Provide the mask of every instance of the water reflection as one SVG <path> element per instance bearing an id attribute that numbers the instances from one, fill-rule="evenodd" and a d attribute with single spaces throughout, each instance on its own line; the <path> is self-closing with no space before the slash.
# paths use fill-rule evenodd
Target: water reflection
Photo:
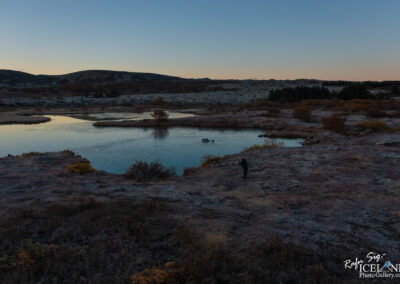
<path id="1" fill-rule="evenodd" d="M 152 135 L 154 138 L 155 139 L 163 139 L 167 137 L 169 133 L 168 128 L 154 128 L 153 131 Z"/>
<path id="2" fill-rule="evenodd" d="M 246 147 L 263 143 L 265 138 L 259 138 L 258 134 L 262 134 L 262 130 L 239 130 L 203 129 L 183 127 L 149 129 L 137 128 L 96 128 L 92 126 L 93 122 L 64 116 L 48 116 L 53 120 L 47 123 L 34 125 L 6 125 L 0 126 L 0 156 L 15 155 L 30 151 L 47 152 L 58 151 L 69 149 L 89 159 L 95 168 L 115 173 L 122 173 L 137 160 L 150 161 L 159 161 L 165 165 L 176 167 L 178 175 L 182 173 L 184 168 L 198 166 L 201 162 L 201 157 L 207 154 L 220 155 L 238 153 Z M 287 146 L 291 147 L 300 145 L 301 140 L 278 139 L 278 142 L 282 142 Z M 210 139 L 208 143 L 202 142 L 205 138 Z"/>

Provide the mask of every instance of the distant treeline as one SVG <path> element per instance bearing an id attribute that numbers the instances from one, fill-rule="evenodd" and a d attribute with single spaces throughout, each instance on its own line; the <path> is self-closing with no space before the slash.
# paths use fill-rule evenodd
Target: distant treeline
<path id="1" fill-rule="evenodd" d="M 271 91 L 269 98 L 270 101 L 287 102 L 297 102 L 302 100 L 311 99 L 338 99 L 342 100 L 357 99 L 376 99 L 377 97 L 369 93 L 367 89 L 364 85 L 352 85 L 344 87 L 340 92 L 330 92 L 327 88 L 321 87 L 307 87 L 285 88 Z"/>

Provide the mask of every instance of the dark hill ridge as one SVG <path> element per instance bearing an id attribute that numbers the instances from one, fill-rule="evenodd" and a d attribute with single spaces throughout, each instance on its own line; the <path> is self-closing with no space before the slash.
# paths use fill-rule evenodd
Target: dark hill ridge
<path id="1" fill-rule="evenodd" d="M 116 71 L 100 70 L 90 70 L 82 71 L 61 75 L 35 75 L 23 72 L 3 69 L 4 70 L 0 70 L 0 86 L 18 87 L 53 86 L 58 86 L 70 84 L 80 83 L 97 85 L 98 84 L 122 83 L 137 82 L 161 82 L 182 81 L 186 81 L 183 78 L 158 74 Z"/>

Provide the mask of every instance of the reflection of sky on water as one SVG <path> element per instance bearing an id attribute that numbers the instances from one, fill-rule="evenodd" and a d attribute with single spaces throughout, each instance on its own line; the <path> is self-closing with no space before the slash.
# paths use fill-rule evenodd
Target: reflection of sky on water
<path id="1" fill-rule="evenodd" d="M 47 123 L 32 125 L 6 125 L 0 126 L 0 156 L 14 155 L 32 151 L 47 152 L 69 149 L 89 159 L 96 168 L 115 173 L 122 173 L 133 163 L 137 160 L 152 161 L 159 161 L 168 166 L 174 166 L 179 174 L 182 173 L 184 167 L 196 166 L 200 164 L 201 157 L 207 154 L 222 155 L 240 152 L 244 148 L 256 144 L 262 144 L 265 139 L 256 137 L 263 131 L 257 130 L 239 130 L 203 129 L 176 127 L 167 129 L 163 128 L 156 129 L 152 128 L 96 128 L 92 126 L 92 122 L 64 116 L 48 116 L 53 120 Z M 299 140 L 279 140 L 290 146 L 299 146 Z M 202 138 L 214 139 L 215 143 L 202 143 Z"/>

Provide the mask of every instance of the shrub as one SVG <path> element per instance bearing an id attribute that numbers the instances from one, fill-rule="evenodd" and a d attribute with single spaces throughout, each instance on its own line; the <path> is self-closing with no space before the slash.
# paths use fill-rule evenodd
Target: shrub
<path id="1" fill-rule="evenodd" d="M 153 181 L 167 178 L 175 176 L 175 169 L 171 167 L 167 168 L 161 164 L 157 162 L 148 163 L 142 161 L 138 161 L 129 168 L 125 174 L 126 177 L 140 182 L 145 181 Z"/>
<path id="2" fill-rule="evenodd" d="M 90 173 L 95 171 L 95 169 L 91 166 L 89 162 L 80 162 L 78 163 L 72 164 L 67 166 L 67 171 L 71 173 L 82 174 Z"/>
<path id="3" fill-rule="evenodd" d="M 245 148 L 243 151 L 244 152 L 250 152 L 255 150 L 264 149 L 269 149 L 283 147 L 284 144 L 282 142 L 278 142 L 274 139 L 270 140 L 266 140 L 265 139 L 264 144 L 260 145 L 256 144 L 250 147 Z"/>
<path id="4" fill-rule="evenodd" d="M 312 116 L 311 109 L 309 108 L 304 106 L 300 106 L 293 109 L 292 113 L 293 117 L 304 121 L 306 122 L 310 122 L 311 120 L 311 114 Z"/>
<path id="5" fill-rule="evenodd" d="M 381 121 L 361 121 L 356 124 L 356 127 L 362 130 L 370 130 L 374 132 L 380 132 L 390 130 L 390 128 L 385 122 Z"/>
<path id="6" fill-rule="evenodd" d="M 155 106 L 163 105 L 164 103 L 164 99 L 161 97 L 159 97 L 157 98 L 152 101 L 152 105 L 157 105 Z"/>
<path id="7" fill-rule="evenodd" d="M 216 163 L 222 160 L 223 158 L 223 157 L 211 155 L 206 155 L 202 157 L 202 160 L 201 167 L 209 167 L 211 164 Z"/>
<path id="8" fill-rule="evenodd" d="M 330 117 L 326 117 L 322 118 L 322 124 L 324 129 L 339 132 L 344 130 L 345 124 L 344 119 L 340 117 L 336 116 L 332 116 Z"/>
<path id="9" fill-rule="evenodd" d="M 161 121 L 164 121 L 168 119 L 169 115 L 163 110 L 153 110 L 153 113 L 152 111 L 151 115 L 155 120 Z"/>

